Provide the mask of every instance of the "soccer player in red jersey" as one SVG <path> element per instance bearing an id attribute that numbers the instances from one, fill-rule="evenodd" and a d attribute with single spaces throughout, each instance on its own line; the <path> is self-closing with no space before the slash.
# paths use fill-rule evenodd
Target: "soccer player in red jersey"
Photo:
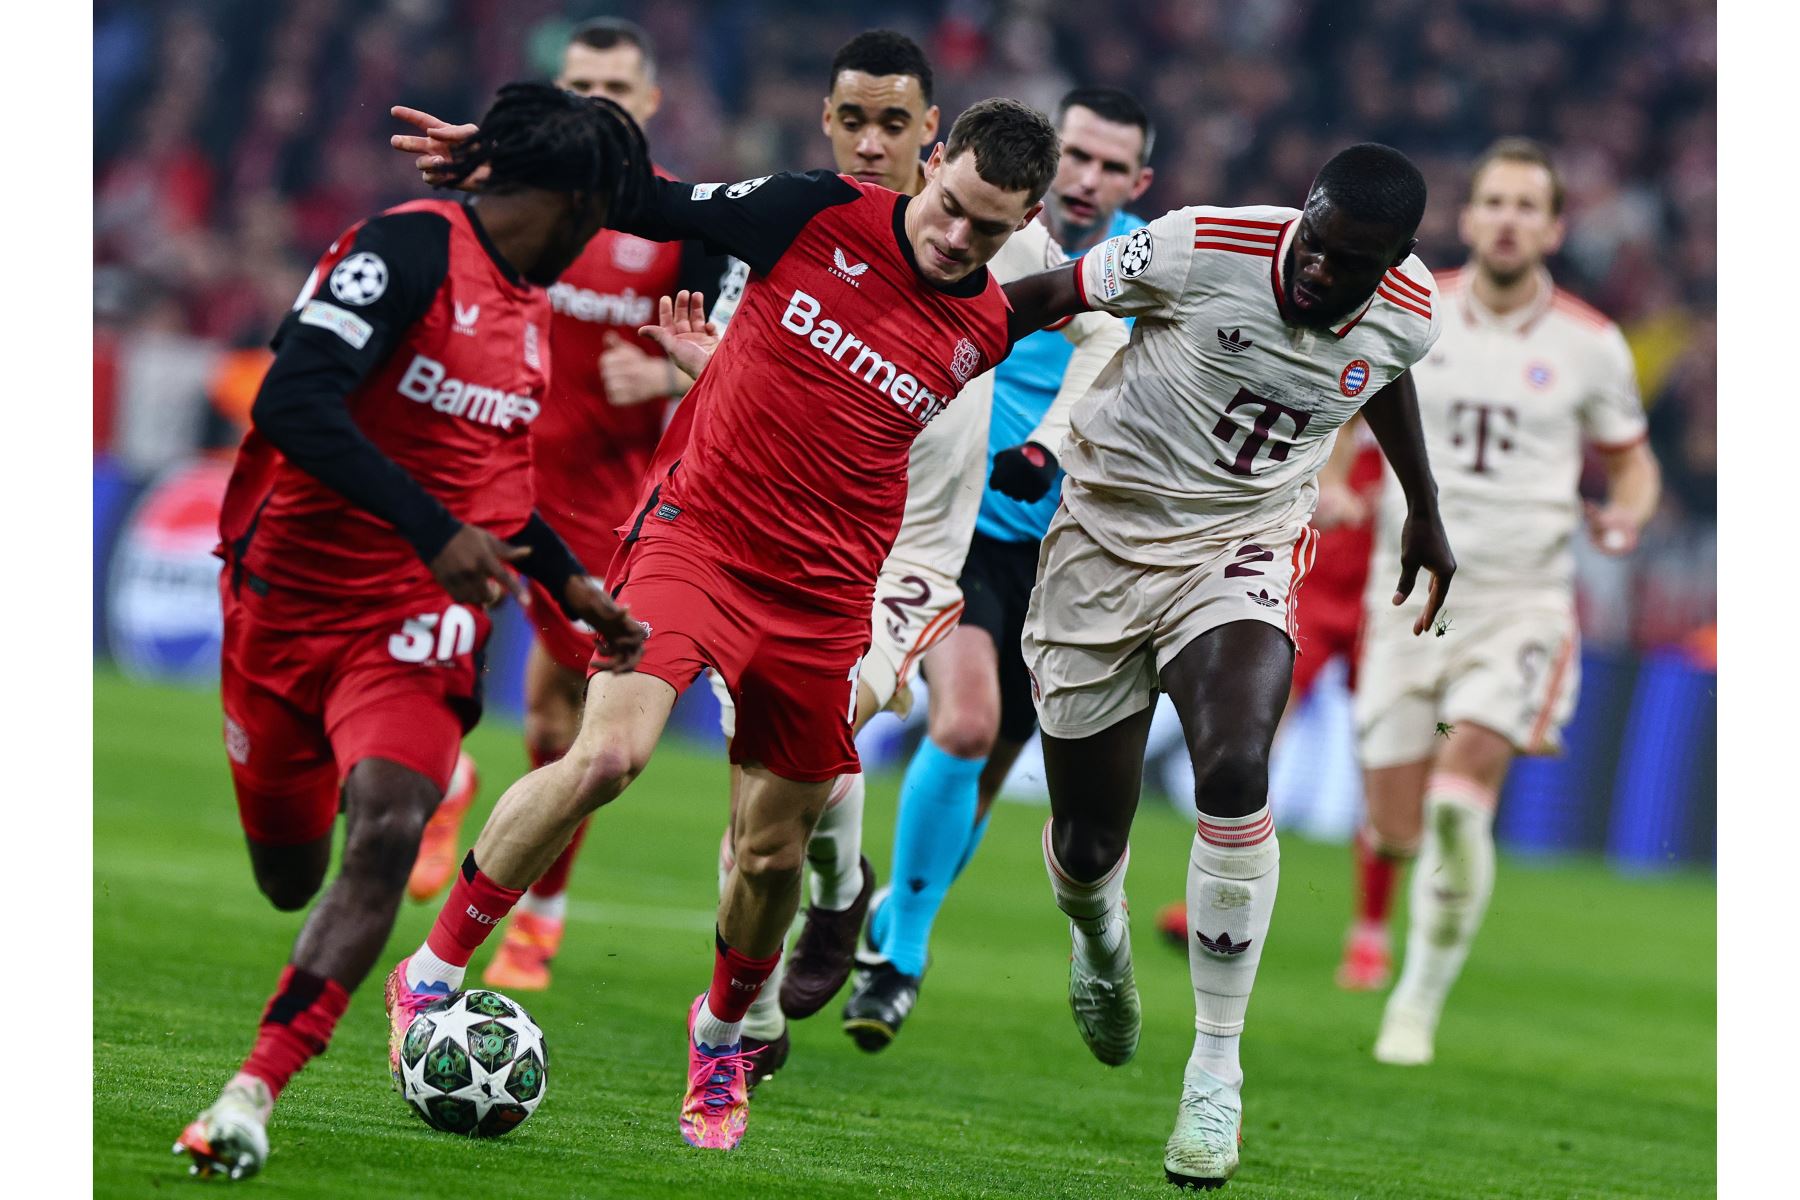
<path id="1" fill-rule="evenodd" d="M 426 943 L 395 967 L 387 989 L 395 1045 L 415 1011 L 461 981 L 474 949 L 556 857 L 587 813 L 618 796 L 647 763 L 678 695 L 708 665 L 725 677 L 738 707 L 730 758 L 744 768 L 731 872 L 719 908 L 712 983 L 688 1012 L 688 1078 L 679 1125 L 690 1144 L 728 1150 L 741 1140 L 748 1116 L 741 1020 L 772 970 L 797 907 L 807 839 L 836 777 L 859 768 L 852 736 L 858 665 L 868 647 L 873 585 L 902 518 L 910 444 L 970 379 L 1005 357 L 1014 336 L 1006 296 L 983 264 L 1037 213 L 1058 159 L 1056 133 L 1043 117 L 1013 100 L 987 100 L 968 109 L 926 166 L 927 185 L 916 198 L 826 172 L 772 175 L 729 184 L 657 182 L 651 202 L 615 225 L 659 241 L 698 236 L 746 261 L 751 274 L 736 317 L 666 440 L 609 578 L 651 631 L 638 672 L 592 679 L 580 732 L 569 754 L 509 788 L 470 854 Z M 453 141 L 474 133 L 420 116 L 421 136 L 394 139 L 433 171 Z"/>
<path id="2" fill-rule="evenodd" d="M 600 569 L 610 560 L 670 410 L 690 380 L 635 331 L 654 319 L 656 299 L 684 288 L 713 294 L 726 265 L 697 242 L 656 243 L 604 228 L 549 289 L 551 378 L 546 409 L 531 427 L 536 502 L 582 561 Z M 574 740 L 593 643 L 592 631 L 572 622 L 542 585 L 534 585 L 529 615 L 536 634 L 525 671 L 525 740 L 533 767 L 558 759 Z M 601 17 L 574 30 L 554 84 L 579 95 L 602 95 L 620 105 L 642 128 L 661 106 L 649 36 L 631 22 Z M 586 826 L 522 901 L 483 979 L 507 990 L 542 990 L 550 983 L 550 961 L 560 945 L 570 870 Z M 428 825 L 408 888 L 414 900 L 430 899 L 448 883 L 459 857 L 460 827 L 474 790 L 453 791 Z"/>
<path id="3" fill-rule="evenodd" d="M 284 1085 L 328 1044 L 335 1025 L 387 939 L 423 827 L 446 787 L 462 735 L 479 715 L 478 655 L 489 626 L 484 608 L 513 586 L 514 563 L 599 633 L 596 670 L 629 670 L 642 649 L 643 631 L 586 571 L 532 507 L 528 428 L 545 403 L 549 304 L 544 291 L 616 207 L 639 203 L 652 178 L 641 134 L 618 107 L 536 83 L 503 88 L 478 137 L 457 149 L 450 178 L 486 172 L 478 197 L 466 204 L 445 200 L 410 202 L 352 227 L 323 255 L 273 342 L 277 354 L 258 395 L 221 513 L 224 738 L 257 885 L 284 912 L 304 907 L 325 879 L 338 809 L 348 823 L 340 871 L 304 923 L 243 1067 L 175 1143 L 197 1174 L 239 1178 L 259 1170 L 269 1150 L 265 1127 Z"/>

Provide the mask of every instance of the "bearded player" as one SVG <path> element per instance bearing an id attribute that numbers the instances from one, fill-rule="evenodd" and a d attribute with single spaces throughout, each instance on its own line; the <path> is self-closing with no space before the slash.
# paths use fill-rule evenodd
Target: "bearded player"
<path id="1" fill-rule="evenodd" d="M 686 288 L 713 294 L 724 265 L 696 242 L 655 243 L 615 230 L 601 230 L 549 290 L 551 381 L 545 412 L 531 427 L 536 501 L 582 561 L 603 568 L 618 546 L 615 529 L 626 521 L 672 405 L 691 381 L 635 331 L 653 317 L 656 298 Z M 525 739 L 528 758 L 535 768 L 560 757 L 574 740 L 594 634 L 568 618 L 542 586 L 533 586 L 529 615 L 536 634 L 525 668 Z M 577 95 L 604 95 L 644 125 L 660 107 L 653 48 L 647 34 L 628 21 L 602 17 L 577 27 L 569 39 L 556 85 Z M 561 945 L 570 871 L 587 827 L 581 827 L 565 851 L 522 900 L 482 978 L 493 987 L 529 991 L 549 987 L 551 962 Z M 414 900 L 430 899 L 447 884 L 457 861 L 460 827 L 474 790 L 454 788 L 428 826 L 408 889 Z"/>
<path id="2" fill-rule="evenodd" d="M 1585 514 L 1589 537 L 1605 554 L 1629 554 L 1659 503 L 1659 469 L 1650 450 L 1630 352 L 1616 325 L 1555 286 L 1543 263 L 1563 240 L 1562 183 L 1542 146 L 1510 137 L 1488 149 L 1474 168 L 1459 227 L 1471 260 L 1440 283 L 1445 336 L 1415 372 L 1426 439 L 1437 474 L 1445 522 L 1461 552 L 1457 602 L 1439 635 L 1415 641 L 1403 629 L 1416 605 L 1393 611 L 1370 603 L 1356 707 L 1372 854 L 1357 873 L 1361 917 L 1352 928 L 1347 959 L 1386 964 L 1386 917 L 1398 871 L 1416 849 L 1405 963 L 1386 1008 L 1373 1055 L 1385 1064 L 1418 1065 L 1432 1061 L 1438 1020 L 1479 927 L 1494 883 L 1493 817 L 1513 758 L 1555 752 L 1576 700 L 1579 656 L 1574 610 L 1572 543 L 1584 516 L 1577 492 L 1585 444 L 1598 450 L 1608 480 L 1605 502 Z M 1372 577 L 1392 571 L 1405 515 L 1390 483 L 1380 505 Z"/>
<path id="3" fill-rule="evenodd" d="M 927 185 L 916 199 L 829 173 L 769 176 L 728 185 L 657 182 L 646 205 L 615 224 L 658 241 L 698 236 L 746 261 L 751 271 L 736 318 L 660 451 L 646 493 L 609 577 L 652 632 L 637 673 L 593 677 L 574 748 L 508 789 L 469 856 L 427 942 L 395 968 L 387 989 L 394 1041 L 432 997 L 459 986 L 473 950 L 561 851 L 585 815 L 620 794 L 647 762 L 679 693 L 709 666 L 725 678 L 738 707 L 731 759 L 745 769 L 733 834 L 734 864 L 718 911 L 712 984 L 688 1010 L 688 1078 L 678 1126 L 691 1145 L 729 1150 L 743 1138 L 748 1112 L 741 1033 L 745 1010 L 769 977 L 797 908 L 806 841 L 836 777 L 858 770 L 853 738 L 857 671 L 869 643 L 869 611 L 878 572 L 899 528 L 910 445 L 971 378 L 1003 359 L 1015 334 L 1004 293 L 983 264 L 1035 215 L 1056 164 L 1056 133 L 1042 117 L 1014 101 L 988 100 L 969 108 L 925 167 Z M 394 139 L 434 171 L 453 142 L 477 134 L 418 115 L 422 136 Z"/>
<path id="4" fill-rule="evenodd" d="M 242 1068 L 174 1145 L 196 1174 L 242 1178 L 259 1170 L 268 1153 L 266 1126 L 284 1086 L 326 1043 L 388 937 L 423 828 L 446 788 L 461 738 L 480 714 L 477 659 L 490 627 L 484 608 L 514 585 L 514 564 L 601 636 L 603 670 L 627 670 L 641 650 L 642 633 L 532 508 L 528 430 L 546 402 L 545 291 L 616 207 L 636 203 L 651 184 L 642 136 L 618 107 L 536 83 L 503 87 L 478 137 L 458 149 L 449 177 L 486 176 L 473 201 L 414 201 L 353 226 L 322 257 L 274 339 L 275 358 L 260 389 L 221 511 L 222 697 L 226 749 L 256 882 L 279 910 L 302 909 L 325 881 L 338 809 L 347 816 L 340 872 L 306 919 Z"/>
<path id="5" fill-rule="evenodd" d="M 1303 208 L 1181 208 L 1008 291 L 1022 325 L 1094 307 L 1136 318 L 1131 344 L 1074 410 L 1061 506 L 1044 540 L 1022 644 L 1039 713 L 1052 811 L 1042 844 L 1056 902 L 1071 921 L 1070 1001 L 1080 1033 L 1098 1059 L 1116 1066 L 1135 1054 L 1141 1022 L 1124 901 L 1128 845 L 1155 696 L 1166 690 L 1181 718 L 1194 768 L 1198 822 L 1186 883 L 1197 1032 L 1163 1166 L 1178 1186 L 1217 1187 L 1236 1171 L 1242 1114 L 1239 1042 L 1275 899 L 1279 855 L 1267 798 L 1267 754 L 1291 687 L 1295 598 L 1311 558 L 1315 481 L 1341 425 L 1361 410 L 1394 467 L 1409 507 L 1395 602 L 1410 594 L 1420 568 L 1435 576 L 1415 634 L 1434 618 L 1455 566 L 1437 509 L 1409 372 L 1438 337 L 1435 286 L 1412 250 L 1427 196 L 1421 174 L 1398 150 L 1367 143 L 1339 152 L 1320 169 Z"/>

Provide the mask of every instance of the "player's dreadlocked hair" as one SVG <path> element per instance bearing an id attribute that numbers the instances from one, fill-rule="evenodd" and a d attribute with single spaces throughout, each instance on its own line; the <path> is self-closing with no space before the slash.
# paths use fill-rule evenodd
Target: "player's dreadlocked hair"
<path id="1" fill-rule="evenodd" d="M 588 195 L 606 200 L 609 213 L 633 210 L 643 203 L 651 188 L 652 173 L 649 153 L 641 131 L 625 110 L 605 98 L 580 96 L 546 83 L 511 83 L 500 88 L 495 102 L 480 121 L 477 135 L 456 146 L 437 180 L 440 186 L 456 186 L 485 166 L 489 171 L 479 190 L 494 193 L 530 188 Z"/>
<path id="2" fill-rule="evenodd" d="M 1373 142 L 1353 145 L 1333 156 L 1317 173 L 1308 203 L 1322 195 L 1334 207 L 1358 221 L 1387 226 L 1409 239 L 1415 234 L 1426 207 L 1427 187 L 1421 172 L 1403 153 L 1389 146 Z"/>

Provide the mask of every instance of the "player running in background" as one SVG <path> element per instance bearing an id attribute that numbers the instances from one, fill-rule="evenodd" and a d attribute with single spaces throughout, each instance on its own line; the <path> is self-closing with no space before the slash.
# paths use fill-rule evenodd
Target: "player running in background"
<path id="1" fill-rule="evenodd" d="M 602 570 L 618 547 L 617 528 L 627 520 L 674 399 L 685 392 L 690 380 L 636 330 L 653 319 L 658 298 L 684 287 L 713 294 L 725 264 L 696 241 L 661 244 L 604 228 L 549 289 L 551 380 L 545 411 L 531 427 L 536 501 L 582 561 Z M 536 636 L 525 665 L 525 735 L 528 759 L 536 767 L 560 757 L 575 739 L 593 634 L 571 621 L 543 588 L 535 585 L 529 614 Z M 601 95 L 618 104 L 642 127 L 661 105 L 649 36 L 630 22 L 602 17 L 576 28 L 567 44 L 556 85 L 579 95 Z M 550 963 L 560 946 L 570 871 L 586 825 L 522 901 L 483 977 L 489 985 L 511 990 L 541 990 L 550 984 Z M 430 899 L 448 883 L 460 851 L 459 830 L 474 791 L 454 789 L 428 826 L 408 889 L 414 900 Z"/>
<path id="2" fill-rule="evenodd" d="M 844 1027 L 864 1050 L 877 1051 L 890 1043 L 916 1001 L 928 957 L 930 929 L 950 886 L 967 866 L 986 831 L 988 812 L 1009 770 L 1037 725 L 1019 642 L 1042 535 L 1057 507 L 1058 453 L 1067 424 L 1067 406 L 1051 407 L 1069 377 L 1085 386 L 1105 363 L 1074 364 L 1071 342 L 1053 331 L 1026 336 L 996 372 L 966 388 L 962 400 L 992 407 L 972 536 L 967 521 L 957 523 L 947 551 L 956 557 L 954 591 L 963 606 L 960 622 L 922 659 L 929 689 L 929 725 L 902 781 L 889 883 L 873 899 L 853 990 L 843 1010 Z M 1154 174 L 1147 164 L 1154 137 L 1149 117 L 1134 97 L 1114 89 L 1084 88 L 1066 94 L 1056 108 L 1062 156 L 1040 220 L 1050 236 L 1034 239 L 1045 253 L 1026 274 L 1050 268 L 1102 241 L 1145 224 L 1122 208 L 1149 188 Z M 1026 251 L 1026 234 L 1009 241 L 1007 255 Z M 1121 343 L 1124 328 L 1103 317 Z M 890 603 L 906 597 L 898 588 L 890 590 Z"/>
<path id="3" fill-rule="evenodd" d="M 1507 138 L 1485 153 L 1474 168 L 1460 228 L 1471 262 L 1440 283 L 1444 337 L 1415 371 L 1425 434 L 1437 475 L 1444 518 L 1460 554 L 1457 601 L 1435 636 L 1415 641 L 1405 635 L 1418 605 L 1394 611 L 1370 602 L 1356 706 L 1371 845 L 1357 868 L 1358 911 L 1346 959 L 1386 962 L 1386 918 L 1398 870 L 1417 847 L 1405 962 L 1385 1012 L 1373 1055 L 1387 1064 L 1423 1064 L 1432 1060 L 1437 1021 L 1481 922 L 1494 880 L 1493 816 L 1513 756 L 1556 752 L 1575 704 L 1579 657 L 1574 611 L 1572 543 L 1583 516 L 1577 493 L 1584 441 L 1598 449 L 1607 477 L 1606 503 L 1587 512 L 1588 534 L 1603 553 L 1629 554 L 1659 503 L 1659 469 L 1650 450 L 1630 352 L 1616 325 L 1555 286 L 1543 263 L 1563 240 L 1562 185 L 1544 149 L 1525 139 Z M 1392 571 L 1406 515 L 1390 484 L 1380 503 L 1372 581 Z"/>
<path id="4" fill-rule="evenodd" d="M 504 87 L 483 121 L 484 135 L 458 150 L 452 176 L 487 173 L 474 201 L 412 201 L 352 227 L 322 256 L 273 342 L 277 354 L 259 391 L 221 513 L 224 740 L 257 886 L 284 912 L 302 909 L 325 881 L 339 806 L 347 825 L 340 872 L 306 919 L 242 1068 L 175 1144 L 197 1174 L 240 1177 L 257 1172 L 269 1151 L 265 1127 L 283 1087 L 327 1043 L 350 998 L 387 941 L 424 825 L 444 793 L 462 736 L 480 715 L 477 657 L 490 627 L 484 608 L 515 585 L 513 563 L 602 635 L 607 671 L 630 668 L 644 636 L 532 508 L 528 430 L 546 400 L 547 287 L 617 206 L 638 203 L 651 184 L 643 139 L 620 109 L 536 83 Z"/>
<path id="5" fill-rule="evenodd" d="M 1078 262 L 1008 288 L 1021 325 L 1094 307 L 1137 318 L 1131 343 L 1076 409 L 1067 446 L 1062 504 L 1045 538 L 1022 643 L 1040 718 L 1052 811 L 1042 843 L 1054 894 L 1071 927 L 1070 1003 L 1083 1038 L 1100 1061 L 1118 1065 L 1135 1054 L 1142 1017 L 1132 969 L 1123 884 L 1155 694 L 1166 690 L 1180 715 L 1193 764 L 1199 820 L 1188 867 L 1189 950 L 1197 1032 L 1163 1166 L 1170 1181 L 1186 1186 L 1216 1187 L 1236 1171 L 1242 1111 L 1238 1044 L 1276 893 L 1279 852 L 1267 801 L 1267 754 L 1291 686 L 1295 596 L 1311 559 L 1315 481 L 1337 429 L 1360 409 L 1396 470 L 1409 506 L 1396 601 L 1411 593 L 1420 568 L 1435 576 L 1416 633 L 1433 619 L 1455 567 L 1437 508 L 1408 370 L 1438 337 L 1432 277 L 1411 253 L 1426 198 L 1423 176 L 1402 153 L 1367 143 L 1338 153 L 1320 169 L 1303 209 L 1184 207 L 1091 251 Z"/>
<path id="6" fill-rule="evenodd" d="M 997 98 L 970 107 L 926 166 L 927 185 L 916 199 L 824 172 L 767 176 L 728 185 L 657 182 L 646 206 L 615 224 L 658 241 L 700 236 L 749 263 L 750 278 L 733 325 L 658 454 L 643 503 L 609 575 L 652 631 L 638 672 L 591 679 L 580 732 L 569 754 L 509 788 L 468 857 L 427 942 L 394 969 L 387 992 L 395 1046 L 414 1012 L 461 981 L 472 951 L 559 853 L 585 815 L 620 794 L 648 761 L 678 694 L 708 665 L 725 677 L 738 706 L 731 758 L 745 769 L 733 834 L 734 864 L 719 907 L 712 985 L 689 1008 L 687 1085 L 678 1125 L 690 1144 L 728 1150 L 742 1139 L 748 1113 L 741 1034 L 745 1011 L 772 971 L 797 905 L 807 839 L 836 777 L 859 769 L 852 735 L 858 667 L 869 643 L 869 611 L 877 574 L 899 528 L 911 442 L 971 378 L 1003 359 L 1014 336 L 1007 300 L 983 264 L 1036 214 L 1057 162 L 1055 130 L 1027 106 Z M 451 142 L 475 134 L 424 118 L 421 136 L 394 139 L 432 171 Z"/>

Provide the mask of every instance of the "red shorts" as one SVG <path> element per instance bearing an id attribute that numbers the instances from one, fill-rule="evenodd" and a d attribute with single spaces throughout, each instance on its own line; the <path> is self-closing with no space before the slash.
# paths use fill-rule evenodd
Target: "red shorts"
<path id="1" fill-rule="evenodd" d="M 242 825 L 250 840 L 267 845 L 295 845 L 328 835 L 336 818 L 342 781 L 360 760 L 379 757 L 416 771 L 447 788 L 463 735 L 479 719 L 479 656 L 492 626 L 485 612 L 445 602 L 436 612 L 417 612 L 417 602 L 372 626 L 314 633 L 269 624 L 263 602 L 246 584 L 232 594 L 229 569 L 221 573 L 224 630 L 220 677 L 225 738 Z"/>
<path id="2" fill-rule="evenodd" d="M 557 665 L 568 671 L 585 672 L 595 651 L 595 636 L 590 628 L 568 616 L 557 601 L 543 585 L 535 580 L 529 580 L 531 600 L 527 616 L 538 642 Z"/>
<path id="3" fill-rule="evenodd" d="M 648 530 L 638 542 L 622 547 L 608 575 L 614 593 L 650 631 L 638 671 L 662 679 L 681 693 L 709 665 L 723 677 L 736 705 L 736 729 L 729 745 L 731 763 L 760 766 L 782 778 L 814 783 L 861 770 L 853 735 L 857 671 L 871 641 L 869 615 L 853 616 L 796 605 L 720 567 L 716 554 L 692 537 Z"/>
<path id="4" fill-rule="evenodd" d="M 1319 674 L 1336 656 L 1343 655 L 1349 664 L 1348 684 L 1353 691 L 1362 619 L 1361 595 L 1348 599 L 1328 593 L 1316 595 L 1308 591 L 1298 615 L 1298 635 L 1292 687 L 1295 697 L 1304 697 L 1309 693 Z"/>

